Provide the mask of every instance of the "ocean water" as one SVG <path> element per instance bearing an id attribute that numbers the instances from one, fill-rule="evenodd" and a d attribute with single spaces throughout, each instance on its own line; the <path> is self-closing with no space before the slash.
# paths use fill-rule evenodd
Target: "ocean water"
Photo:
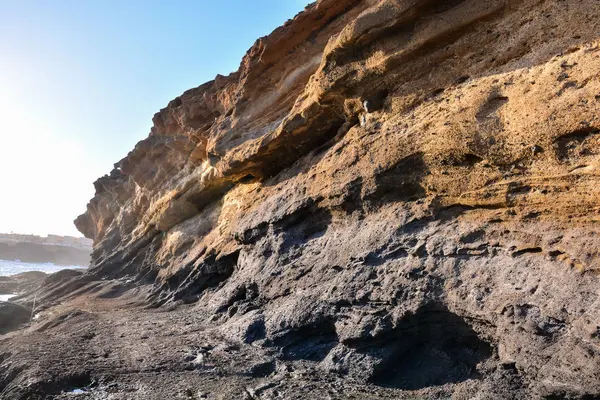
<path id="1" fill-rule="evenodd" d="M 17 261 L 12 261 L 0 260 L 0 276 L 8 276 L 30 271 L 39 271 L 44 272 L 49 274 L 65 269 L 86 269 L 82 266 L 61 266 L 55 265 L 51 263 L 29 263 Z"/>
<path id="2" fill-rule="evenodd" d="M 0 276 L 9 276 L 30 271 L 41 271 L 50 274 L 65 269 L 85 269 L 85 267 L 79 266 L 58 266 L 51 263 L 29 263 L 18 261 L 14 261 L 0 260 Z M 0 301 L 7 301 L 15 295 L 0 295 Z"/>

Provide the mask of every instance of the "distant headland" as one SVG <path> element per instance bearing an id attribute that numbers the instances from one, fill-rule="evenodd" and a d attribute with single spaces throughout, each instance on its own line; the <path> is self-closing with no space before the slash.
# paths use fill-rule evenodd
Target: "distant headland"
<path id="1" fill-rule="evenodd" d="M 37 263 L 50 263 L 68 266 L 74 265 L 87 266 L 90 260 L 90 256 L 92 249 L 92 240 L 67 236 L 50 235 L 43 237 L 33 235 L 15 234 L 4 234 L 0 233 L 0 259 L 12 261 L 19 260 L 24 262 Z"/>

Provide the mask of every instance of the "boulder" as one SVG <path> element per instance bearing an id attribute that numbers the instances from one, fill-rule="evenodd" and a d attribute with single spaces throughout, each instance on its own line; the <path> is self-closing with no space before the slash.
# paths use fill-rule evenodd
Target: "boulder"
<path id="1" fill-rule="evenodd" d="M 0 335 L 17 329 L 29 321 L 32 315 L 32 311 L 30 308 L 11 302 L 4 302 L 0 301 Z"/>

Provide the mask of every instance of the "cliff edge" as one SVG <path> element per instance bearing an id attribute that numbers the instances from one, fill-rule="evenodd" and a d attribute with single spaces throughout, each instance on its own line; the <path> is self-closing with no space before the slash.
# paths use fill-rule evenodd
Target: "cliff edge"
<path id="1" fill-rule="evenodd" d="M 96 194 L 75 224 L 94 244 L 90 272 L 77 288 L 94 281 L 120 282 L 102 294 L 104 299 L 123 298 L 150 309 L 162 329 L 180 325 L 186 334 L 150 336 L 152 355 L 145 357 L 138 342 L 136 353 L 89 363 L 106 367 L 126 361 L 128 375 L 160 374 L 162 387 L 144 380 L 146 394 L 157 393 L 180 379 L 166 373 L 178 364 L 192 398 L 406 398 L 589 399 L 600 396 L 600 327 L 597 224 L 600 194 L 600 5 L 597 1 L 481 0 L 320 0 L 249 49 L 238 71 L 187 91 L 154 116 L 152 133 L 95 184 Z M 184 362 L 166 352 L 165 346 L 187 350 Z M 110 320 L 124 329 L 116 313 Z M 98 374 L 92 369 L 82 382 Z M 98 294 L 87 286 L 86 296 Z"/>

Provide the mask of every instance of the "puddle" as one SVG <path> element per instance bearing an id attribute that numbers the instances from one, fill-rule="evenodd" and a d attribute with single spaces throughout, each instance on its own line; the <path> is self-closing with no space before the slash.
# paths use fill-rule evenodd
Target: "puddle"
<path id="1" fill-rule="evenodd" d="M 88 394 L 92 391 L 90 389 L 86 388 L 78 388 L 65 392 L 70 395 L 79 395 Z"/>
<path id="2" fill-rule="evenodd" d="M 0 295 L 0 301 L 5 302 L 16 296 L 17 295 Z"/>

